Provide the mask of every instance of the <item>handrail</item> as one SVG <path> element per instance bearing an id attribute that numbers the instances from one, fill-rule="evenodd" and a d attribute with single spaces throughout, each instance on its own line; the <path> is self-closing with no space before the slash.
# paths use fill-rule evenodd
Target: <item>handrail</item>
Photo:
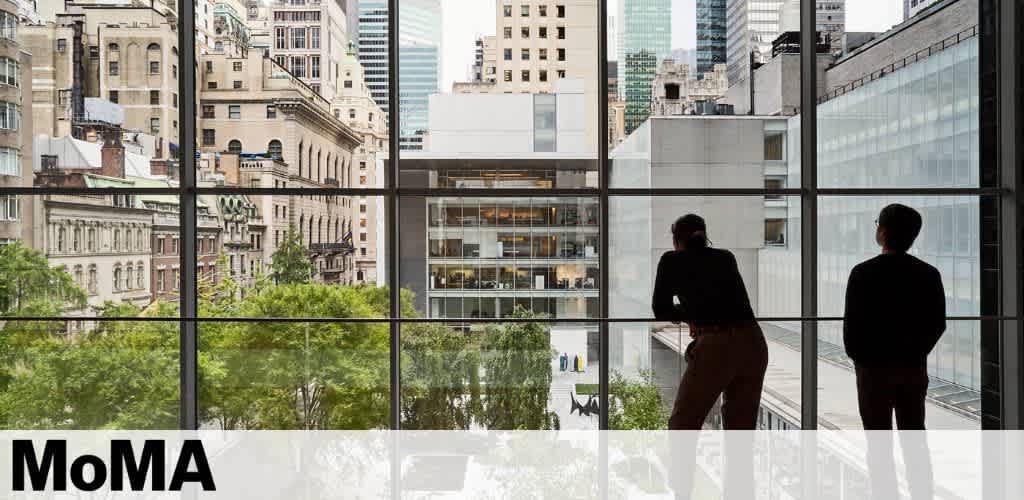
<path id="1" fill-rule="evenodd" d="M 890 64 L 867 75 L 832 89 L 818 98 L 818 105 L 845 94 L 868 83 L 879 79 L 897 70 L 922 60 L 972 38 L 978 36 L 978 27 L 976 25 L 948 37 L 927 47 Z"/>

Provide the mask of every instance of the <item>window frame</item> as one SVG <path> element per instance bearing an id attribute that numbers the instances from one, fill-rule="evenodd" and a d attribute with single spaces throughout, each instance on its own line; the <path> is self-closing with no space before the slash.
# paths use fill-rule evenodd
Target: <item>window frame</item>
<path id="1" fill-rule="evenodd" d="M 608 351 L 607 340 L 608 324 L 622 320 L 608 318 L 608 211 L 609 198 L 617 196 L 735 196 L 782 195 L 801 199 L 801 292 L 805 300 L 799 320 L 803 326 L 801 353 L 804 361 L 801 382 L 807 396 L 801 402 L 803 428 L 814 428 L 817 414 L 815 384 L 817 358 L 816 347 L 816 323 L 827 320 L 818 315 L 816 304 L 818 274 L 816 248 L 817 224 L 817 201 L 824 196 L 909 195 L 962 195 L 994 197 L 1002 207 L 1015 207 L 1021 183 L 1013 168 L 1018 158 L 1017 148 L 1009 133 L 1020 134 L 1014 113 L 1003 113 L 997 119 L 1001 134 L 995 136 L 999 178 L 996 184 L 970 188 L 859 189 L 847 188 L 823 188 L 817 185 L 817 129 L 814 88 L 815 72 L 806 70 L 815 64 L 814 54 L 804 52 L 800 58 L 805 70 L 801 73 L 803 114 L 805 126 L 801 128 L 801 150 L 790 154 L 801 154 L 801 186 L 792 188 L 728 189 L 701 188 L 687 189 L 657 188 L 627 189 L 608 187 L 609 164 L 606 126 L 608 111 L 606 103 L 608 81 L 598 77 L 599 89 L 597 99 L 600 136 L 597 158 L 601 182 L 597 189 L 578 190 L 572 194 L 554 192 L 551 196 L 597 197 L 600 211 L 600 248 L 598 255 L 600 266 L 600 316 L 587 323 L 597 323 L 601 329 L 600 378 L 600 399 L 603 404 L 608 402 Z M 390 134 L 388 147 L 393 160 L 386 170 L 384 188 L 342 188 L 322 191 L 310 190 L 310 195 L 323 194 L 382 197 L 388 208 L 378 222 L 383 225 L 388 252 L 385 278 L 390 286 L 392 315 L 385 319 L 391 329 L 391 408 L 390 423 L 393 428 L 399 428 L 400 394 L 398 390 L 400 379 L 398 341 L 401 324 L 415 322 L 416 318 L 401 318 L 398 308 L 399 278 L 398 240 L 398 198 L 406 193 L 396 181 L 401 162 L 398 134 Z M 191 220 L 181 224 L 181 276 L 171 284 L 176 291 L 180 283 L 182 307 L 179 320 L 182 334 L 181 351 L 182 383 L 180 394 L 182 406 L 181 427 L 188 429 L 197 428 L 196 328 L 201 319 L 197 317 L 195 284 L 197 228 L 195 218 L 182 218 Z M 178 112 L 181 125 L 182 179 L 175 192 L 179 196 L 182 210 L 194 210 L 199 196 L 194 168 L 188 168 L 195 160 L 196 136 L 206 137 L 205 130 L 196 130 L 196 117 L 187 112 L 195 109 L 196 94 L 195 40 L 184 36 L 179 53 L 182 60 L 177 85 L 182 102 Z M 983 2 L 978 27 L 992 26 L 999 32 L 980 35 L 994 37 L 989 43 L 997 43 L 1003 62 L 1015 62 L 1018 54 L 1012 50 L 1021 29 L 1012 14 L 999 18 L 985 12 Z M 1001 425 L 1020 425 L 1020 352 L 1005 350 L 1007 346 L 1019 349 L 1022 341 L 1018 338 L 1007 344 L 1001 339 L 999 355 L 1017 364 L 1006 369 L 1018 370 L 1002 380 L 1016 380 L 1016 386 L 1003 387 L 1003 399 L 1011 399 L 1001 403 L 1006 419 Z M 1023 244 L 1015 239 L 1015 232 L 1005 229 L 1017 227 L 1014 210 L 1001 210 L 997 219 L 1000 231 L 1001 259 L 1016 259 Z M 1020 332 L 1018 310 L 1006 304 L 1016 302 L 1018 298 L 1010 285 L 1019 286 L 1020 276 L 1002 275 L 1009 284 L 1001 289 L 1001 308 L 1011 314 L 985 316 L 978 319 L 991 319 Z M 1004 63 L 994 75 L 1001 83 L 994 98 L 1001 100 L 1000 104 L 1016 104 L 1013 94 L 1019 86 L 1019 76 Z M 607 73 L 607 56 L 610 52 L 607 42 L 608 1 L 599 0 L 598 57 L 596 64 L 602 75 Z M 801 0 L 804 6 L 801 23 L 805 29 L 800 33 L 807 46 L 814 46 L 815 10 L 810 0 Z M 177 2 L 179 32 L 190 33 L 195 30 L 195 6 L 193 2 Z M 402 68 L 389 72 L 389 96 L 391 102 L 398 102 L 398 75 Z M 518 196 L 515 190 L 491 189 L 473 190 L 472 196 Z M 397 61 L 398 33 L 392 30 L 388 32 L 388 60 Z M 89 292 L 95 293 L 96 269 L 89 267 L 88 272 Z M 387 116 L 392 130 L 398 130 L 400 111 Z M 556 18 L 566 18 L 565 5 L 556 5 Z M 602 411 L 600 428 L 607 428 L 607 416 Z M 32 195 L 47 194 L 47 188 L 32 190 Z M 216 136 L 210 142 L 202 141 L 202 146 L 216 146 Z M 292 41 L 292 34 L 285 31 L 285 45 Z M 389 14 L 390 21 L 395 21 L 398 12 L 391 10 Z M 114 67 L 119 75 L 118 61 L 109 61 Z M 275 26 L 275 44 L 277 36 L 283 28 Z M 90 53 L 99 53 L 99 48 L 89 47 Z M 987 109 L 1001 109 L 991 102 Z M 983 44 L 982 56 L 987 57 L 987 50 Z M 93 247 L 91 236 L 85 245 Z M 5 194 L 6 188 L 0 187 L 0 194 Z M 1018 268 L 1001 266 L 1000 270 Z M 994 76 L 979 70 L 980 75 Z M 157 281 L 163 281 L 158 270 Z M 996 5 L 1007 0 L 995 0 Z M 1009 410 L 1006 405 L 1018 405 Z M 984 146 L 979 154 L 986 154 Z"/>

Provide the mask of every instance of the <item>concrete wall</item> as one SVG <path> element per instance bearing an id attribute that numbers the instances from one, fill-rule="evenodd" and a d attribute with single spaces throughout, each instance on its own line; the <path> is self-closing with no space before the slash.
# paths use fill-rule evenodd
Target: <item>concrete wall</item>
<path id="1" fill-rule="evenodd" d="M 534 95 L 525 93 L 463 94 L 432 94 L 429 99 L 429 133 L 424 150 L 432 152 L 467 153 L 528 153 L 534 151 Z M 593 147 L 588 143 L 585 124 L 585 95 L 582 80 L 569 79 L 558 83 L 556 94 L 556 146 L 558 152 L 576 152 L 593 151 Z"/>
<path id="2" fill-rule="evenodd" d="M 688 196 L 682 197 L 623 197 L 609 199 L 609 300 L 611 317 L 650 317 L 654 278 L 659 258 L 672 247 L 670 228 L 676 217 L 693 212 L 705 217 L 713 247 L 730 250 L 735 256 L 754 309 L 758 312 L 758 255 L 764 244 L 764 198 L 759 196 L 739 197 Z M 612 184 L 618 187 L 704 187 L 727 188 L 763 186 L 765 120 L 746 117 L 692 117 L 650 118 L 612 153 Z M 609 369 L 632 377 L 642 370 L 654 370 L 660 387 L 674 388 L 683 365 L 678 355 L 651 337 L 650 323 L 613 323 L 609 331 Z M 670 389 L 665 394 L 670 400 L 673 396 Z"/>
<path id="3" fill-rule="evenodd" d="M 433 152 L 471 153 L 496 152 L 533 152 L 533 96 L 528 94 L 434 94 L 429 97 L 429 136 L 425 150 Z"/>

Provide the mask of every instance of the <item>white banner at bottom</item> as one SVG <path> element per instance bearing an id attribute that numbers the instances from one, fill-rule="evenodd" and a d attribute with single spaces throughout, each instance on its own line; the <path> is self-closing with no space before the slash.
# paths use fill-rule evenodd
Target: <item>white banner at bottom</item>
<path id="1" fill-rule="evenodd" d="M 5 431 L 0 433 L 0 498 L 215 498 L 219 499 L 410 498 L 544 498 L 843 499 L 1024 499 L 1024 432 L 1010 431 L 705 431 L 701 432 L 633 431 Z"/>

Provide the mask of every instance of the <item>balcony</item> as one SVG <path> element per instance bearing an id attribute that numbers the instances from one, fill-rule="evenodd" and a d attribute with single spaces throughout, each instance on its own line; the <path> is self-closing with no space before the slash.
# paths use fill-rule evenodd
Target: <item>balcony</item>
<path id="1" fill-rule="evenodd" d="M 240 162 L 240 167 L 242 171 L 257 172 L 267 172 L 283 176 L 288 176 L 287 164 L 281 160 L 276 158 L 254 158 L 244 160 Z"/>
<path id="2" fill-rule="evenodd" d="M 347 253 L 354 250 L 350 244 L 346 243 L 315 243 L 309 245 L 308 248 L 309 252 L 313 254 L 328 254 Z"/>

